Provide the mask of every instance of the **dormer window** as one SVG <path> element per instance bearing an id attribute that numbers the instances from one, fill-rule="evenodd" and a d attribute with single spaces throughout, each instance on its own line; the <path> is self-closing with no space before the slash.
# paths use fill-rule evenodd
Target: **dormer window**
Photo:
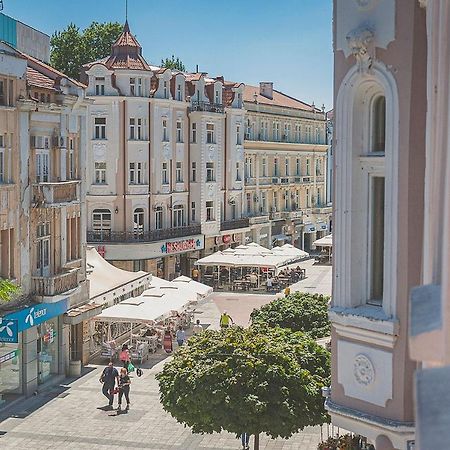
<path id="1" fill-rule="evenodd" d="M 168 83 L 169 82 L 165 81 L 163 83 L 163 98 L 167 99 L 168 97 Z"/>
<path id="2" fill-rule="evenodd" d="M 169 140 L 168 133 L 168 123 L 167 119 L 163 119 L 162 122 L 163 134 L 162 139 L 165 143 L 166 142 Z"/>
<path id="3" fill-rule="evenodd" d="M 95 80 L 95 95 L 105 95 L 105 78 L 103 77 L 96 77 Z"/>
<path id="4" fill-rule="evenodd" d="M 133 76 L 133 78 L 130 78 L 130 96 L 135 96 L 136 94 L 136 80 Z"/>
<path id="5" fill-rule="evenodd" d="M 242 93 L 237 93 L 237 106 L 238 108 L 242 108 Z"/>
<path id="6" fill-rule="evenodd" d="M 215 90 L 215 104 L 220 104 L 220 94 L 218 90 Z"/>
<path id="7" fill-rule="evenodd" d="M 137 78 L 137 96 L 141 97 L 143 95 L 142 84 L 142 78 Z"/>

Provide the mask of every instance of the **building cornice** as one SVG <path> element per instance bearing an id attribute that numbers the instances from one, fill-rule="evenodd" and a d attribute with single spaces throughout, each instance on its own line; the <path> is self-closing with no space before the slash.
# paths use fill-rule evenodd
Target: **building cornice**
<path id="1" fill-rule="evenodd" d="M 294 143 L 281 142 L 271 141 L 260 141 L 244 140 L 244 150 L 270 150 L 291 151 L 316 152 L 326 153 L 328 149 L 328 145 L 324 144 L 316 144 Z"/>

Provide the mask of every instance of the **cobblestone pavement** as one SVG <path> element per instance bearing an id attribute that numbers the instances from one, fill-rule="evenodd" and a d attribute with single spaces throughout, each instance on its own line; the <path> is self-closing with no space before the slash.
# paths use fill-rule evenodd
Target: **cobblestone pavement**
<path id="1" fill-rule="evenodd" d="M 209 435 L 195 435 L 178 423 L 162 409 L 159 400 L 158 386 L 154 375 L 160 370 L 165 356 L 160 353 L 152 356 L 144 366 L 144 374 L 141 378 L 133 377 L 131 393 L 131 407 L 129 413 L 117 415 L 117 411 L 105 411 L 98 409 L 107 403 L 101 392 L 101 386 L 98 380 L 103 366 L 90 365 L 83 377 L 13 405 L 4 417 L 0 416 L 0 448 L 5 450 L 14 449 L 99 449 L 132 448 L 161 450 L 170 449 L 188 450 L 241 449 L 240 443 L 233 434 L 224 433 Z M 247 325 L 250 313 L 254 308 L 270 301 L 274 295 L 222 293 L 214 294 L 209 300 L 198 306 L 195 315 L 205 325 L 212 328 L 218 328 L 220 312 L 226 309 L 239 325 Z M 261 434 L 261 450 L 315 450 L 320 439 L 321 427 L 305 429 L 288 440 L 272 440 Z M 294 285 L 292 289 L 328 293 L 331 288 L 331 268 L 326 266 L 313 266 L 311 261 L 302 264 L 307 270 L 307 278 Z"/>

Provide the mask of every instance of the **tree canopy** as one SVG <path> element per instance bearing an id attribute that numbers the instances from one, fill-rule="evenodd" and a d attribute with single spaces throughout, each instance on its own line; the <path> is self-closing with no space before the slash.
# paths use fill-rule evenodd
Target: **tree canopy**
<path id="1" fill-rule="evenodd" d="M 287 438 L 305 427 L 321 424 L 329 420 L 324 408 L 321 388 L 329 385 L 330 369 L 329 352 L 303 333 L 293 333 L 288 329 L 262 327 L 243 329 L 238 326 L 218 331 L 208 330 L 189 339 L 188 345 L 178 350 L 157 376 L 159 383 L 161 401 L 165 410 L 196 433 L 210 433 L 224 430 L 238 434 L 245 432 L 256 436 L 263 432 L 274 438 L 280 437 Z"/>
<path id="2" fill-rule="evenodd" d="M 185 65 L 183 63 L 179 58 L 172 55 L 171 58 L 162 59 L 161 62 L 161 67 L 163 67 L 178 70 L 182 72 L 186 71 Z"/>
<path id="3" fill-rule="evenodd" d="M 110 22 L 104 23 L 92 22 L 86 29 L 82 30 L 73 23 L 69 24 L 66 29 L 54 33 L 51 38 L 51 50 L 50 61 L 52 66 L 69 76 L 75 79 L 79 79 L 80 69 L 82 65 L 102 58 L 108 56 L 111 51 L 111 46 L 120 34 L 124 26 L 117 22 Z"/>
<path id="4" fill-rule="evenodd" d="M 10 301 L 17 297 L 20 293 L 20 287 L 11 281 L 7 279 L 4 279 L 0 278 L 0 303 L 5 303 Z"/>
<path id="5" fill-rule="evenodd" d="M 263 324 L 272 327 L 279 326 L 283 328 L 288 328 L 294 331 L 300 331 L 306 333 L 311 337 L 315 339 L 330 335 L 330 323 L 328 317 L 328 305 L 329 297 L 319 294 L 314 294 L 295 292 L 284 297 L 276 299 L 260 308 L 253 311 L 251 315 L 251 320 L 253 325 Z"/>

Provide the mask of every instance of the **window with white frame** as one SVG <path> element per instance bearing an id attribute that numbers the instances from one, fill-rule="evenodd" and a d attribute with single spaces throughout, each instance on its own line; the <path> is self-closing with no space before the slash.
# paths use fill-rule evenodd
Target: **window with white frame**
<path id="1" fill-rule="evenodd" d="M 191 124 L 191 141 L 192 143 L 196 143 L 197 141 L 197 125 L 195 122 Z"/>
<path id="2" fill-rule="evenodd" d="M 267 175 L 267 159 L 268 158 L 264 157 L 262 159 L 262 177 L 266 177 Z"/>
<path id="3" fill-rule="evenodd" d="M 262 121 L 261 124 L 261 134 L 260 139 L 264 141 L 267 141 L 268 139 L 268 121 Z"/>
<path id="4" fill-rule="evenodd" d="M 290 141 L 291 135 L 290 137 L 291 131 L 291 125 L 289 123 L 285 123 L 284 128 L 284 141 L 286 142 L 290 142 Z"/>
<path id="5" fill-rule="evenodd" d="M 183 142 L 183 133 L 182 122 L 181 120 L 177 120 L 176 125 L 176 142 L 180 143 Z"/>
<path id="6" fill-rule="evenodd" d="M 385 151 L 385 139 L 386 117 L 386 101 L 384 96 L 377 96 L 373 102 L 372 111 L 371 138 L 371 152 L 381 153 Z"/>
<path id="7" fill-rule="evenodd" d="M 0 148 L 0 183 L 4 183 L 6 179 L 5 170 L 5 150 L 2 148 Z"/>
<path id="8" fill-rule="evenodd" d="M 301 143 L 301 128 L 300 124 L 296 124 L 295 127 L 295 142 L 299 143 L 300 141 Z"/>
<path id="9" fill-rule="evenodd" d="M 214 162 L 206 162 L 206 181 L 209 182 L 214 182 L 215 180 L 215 167 Z"/>
<path id="10" fill-rule="evenodd" d="M 167 118 L 163 118 L 162 121 L 162 141 L 167 142 L 169 141 L 168 124 L 168 120 Z"/>
<path id="11" fill-rule="evenodd" d="M 182 205 L 175 205 L 173 208 L 173 227 L 175 228 L 179 228 L 185 226 L 184 215 L 184 206 Z"/>
<path id="12" fill-rule="evenodd" d="M 278 211 L 279 207 L 278 202 L 278 192 L 276 191 L 272 191 L 272 208 L 274 212 Z"/>
<path id="13" fill-rule="evenodd" d="M 312 207 L 311 206 L 310 190 L 306 189 L 306 207 L 308 208 Z"/>
<path id="14" fill-rule="evenodd" d="M 164 228 L 164 222 L 163 207 L 161 206 L 156 206 L 155 211 L 155 228 L 156 230 L 160 230 Z"/>
<path id="15" fill-rule="evenodd" d="M 144 163 L 142 162 L 130 162 L 129 165 L 129 184 L 143 184 L 145 183 L 144 178 Z"/>
<path id="16" fill-rule="evenodd" d="M 167 99 L 169 98 L 168 91 L 168 82 L 164 80 L 163 83 L 163 98 Z"/>
<path id="17" fill-rule="evenodd" d="M 73 138 L 69 138 L 69 149 L 68 160 L 69 158 L 68 165 L 68 179 L 70 180 L 74 179 L 76 175 L 75 172 L 75 158 L 74 151 L 75 153 L 74 146 L 74 140 Z"/>
<path id="18" fill-rule="evenodd" d="M 133 213 L 133 230 L 134 236 L 138 238 L 143 237 L 144 233 L 144 217 L 145 217 L 143 208 L 136 208 Z"/>
<path id="19" fill-rule="evenodd" d="M 289 211 L 290 207 L 289 209 L 290 196 L 289 191 L 285 190 L 283 194 L 284 205 L 284 209 L 285 211 Z"/>
<path id="20" fill-rule="evenodd" d="M 250 193 L 246 193 L 246 211 L 247 215 L 251 215 L 252 209 L 252 194 Z"/>
<path id="21" fill-rule="evenodd" d="M 183 181 L 183 170 L 182 163 L 181 161 L 177 161 L 176 164 L 176 182 L 178 183 L 182 183 Z"/>
<path id="22" fill-rule="evenodd" d="M 111 223 L 112 217 L 110 209 L 94 209 L 92 217 L 92 228 L 94 236 L 98 239 L 107 239 L 110 237 L 111 229 Z"/>
<path id="23" fill-rule="evenodd" d="M 274 159 L 273 174 L 273 176 L 277 177 L 279 174 L 278 159 L 276 156 Z"/>
<path id="24" fill-rule="evenodd" d="M 296 175 L 299 176 L 300 176 L 301 172 L 301 160 L 298 156 L 296 159 Z"/>
<path id="25" fill-rule="evenodd" d="M 191 203 L 191 222 L 195 223 L 196 221 L 196 203 L 197 202 L 193 201 Z"/>
<path id="26" fill-rule="evenodd" d="M 320 144 L 321 142 L 320 131 L 318 127 L 316 127 L 315 132 L 315 142 L 316 144 Z"/>
<path id="27" fill-rule="evenodd" d="M 196 182 L 197 174 L 197 168 L 196 161 L 192 161 L 191 164 L 191 180 L 192 182 Z"/>
<path id="28" fill-rule="evenodd" d="M 105 95 L 105 77 L 95 77 L 95 95 L 99 96 L 101 95 Z"/>
<path id="29" fill-rule="evenodd" d="M 130 84 L 130 96 L 135 96 L 136 94 L 136 80 L 133 76 L 129 81 L 130 81 L 129 86 Z"/>
<path id="30" fill-rule="evenodd" d="M 237 108 L 242 108 L 242 93 L 238 92 L 237 95 Z"/>
<path id="31" fill-rule="evenodd" d="M 130 140 L 134 140 L 135 138 L 135 125 L 136 119 L 134 118 L 130 118 L 129 121 L 129 138 Z"/>
<path id="32" fill-rule="evenodd" d="M 95 117 L 94 120 L 94 139 L 106 139 L 106 118 L 104 117 Z"/>
<path id="33" fill-rule="evenodd" d="M 141 97 L 142 95 L 143 97 L 143 82 L 142 78 L 137 78 L 137 96 Z"/>
<path id="34" fill-rule="evenodd" d="M 216 89 L 215 92 L 215 104 L 220 104 L 220 93 L 218 89 Z"/>
<path id="35" fill-rule="evenodd" d="M 240 162 L 236 162 L 236 181 L 241 181 L 241 173 Z"/>
<path id="36" fill-rule="evenodd" d="M 139 140 L 143 140 L 144 138 L 143 126 L 144 124 L 144 119 L 140 118 L 137 118 L 137 129 L 136 138 Z"/>
<path id="37" fill-rule="evenodd" d="M 36 151 L 36 182 L 40 183 L 41 182 L 46 182 L 50 181 L 49 177 L 50 171 L 50 160 L 49 151 L 40 149 Z"/>
<path id="38" fill-rule="evenodd" d="M 236 200 L 234 199 L 232 200 L 231 201 L 231 219 L 234 220 L 237 218 L 237 209 Z"/>
<path id="39" fill-rule="evenodd" d="M 206 123 L 207 139 L 207 143 L 210 144 L 214 144 L 215 142 L 215 135 L 214 124 L 210 123 L 208 123 L 207 125 Z"/>
<path id="40" fill-rule="evenodd" d="M 168 164 L 168 162 L 163 162 L 162 165 L 162 176 L 161 181 L 163 185 L 168 185 L 169 183 Z"/>
<path id="41" fill-rule="evenodd" d="M 316 201 L 316 206 L 319 207 L 321 206 L 322 199 L 321 198 L 321 193 L 320 188 L 317 188 Z"/>
<path id="42" fill-rule="evenodd" d="M 106 162 L 102 161 L 97 161 L 95 162 L 94 163 L 94 180 L 95 184 L 106 184 Z"/>
<path id="43" fill-rule="evenodd" d="M 300 207 L 300 194 L 298 190 L 296 190 L 295 193 L 294 197 L 295 201 L 294 209 L 299 209 Z"/>
<path id="44" fill-rule="evenodd" d="M 264 190 L 260 192 L 261 204 L 261 212 L 265 213 L 266 211 L 267 213 L 267 198 L 266 191 Z"/>
<path id="45" fill-rule="evenodd" d="M 177 91 L 176 89 L 177 95 L 176 93 L 176 98 L 178 101 L 182 101 L 182 87 L 180 83 L 178 83 L 177 86 Z"/>
<path id="46" fill-rule="evenodd" d="M 316 176 L 320 176 L 321 174 L 321 163 L 320 159 L 316 159 Z"/>
<path id="47" fill-rule="evenodd" d="M 37 254 L 37 262 L 36 267 L 42 276 L 49 272 L 50 262 L 50 224 L 48 221 L 37 226 L 36 234 Z"/>
<path id="48" fill-rule="evenodd" d="M 214 207 L 214 202 L 212 201 L 206 201 L 206 221 L 213 221 L 215 220 Z"/>
<path id="49" fill-rule="evenodd" d="M 236 127 L 236 145 L 241 145 L 242 143 L 241 132 L 241 128 L 240 124 L 237 124 Z"/>

